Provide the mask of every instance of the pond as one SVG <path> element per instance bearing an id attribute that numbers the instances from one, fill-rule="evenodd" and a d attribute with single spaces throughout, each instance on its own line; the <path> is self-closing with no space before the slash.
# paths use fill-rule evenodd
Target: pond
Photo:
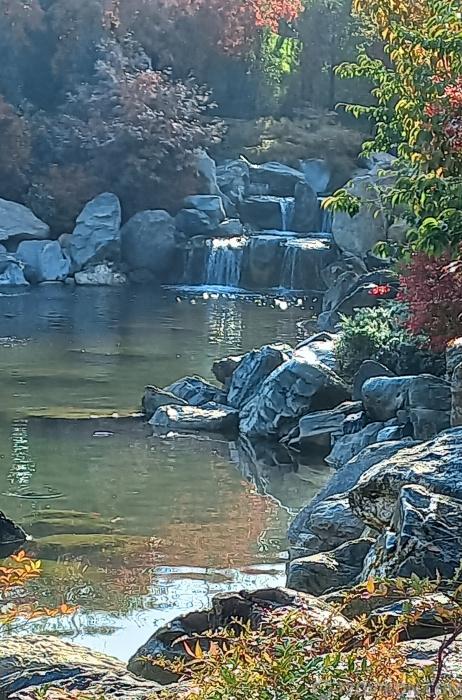
<path id="1" fill-rule="evenodd" d="M 22 524 L 34 537 L 29 549 L 43 561 L 43 576 L 36 585 L 38 600 L 50 605 L 67 601 L 80 606 L 75 617 L 34 622 L 34 631 L 57 633 L 126 660 L 156 628 L 178 614 L 206 606 L 218 591 L 283 584 L 287 526 L 292 514 L 322 486 L 329 474 L 318 458 L 305 465 L 295 463 L 285 451 L 273 451 L 266 446 L 195 436 L 153 437 L 140 419 L 125 417 L 137 411 L 145 384 L 165 385 L 186 374 L 199 374 L 210 379 L 213 359 L 277 340 L 293 343 L 305 336 L 302 324 L 309 317 L 311 300 L 299 301 L 289 306 L 259 297 L 206 294 L 197 297 L 177 290 L 148 290 L 133 288 L 76 288 L 46 284 L 36 289 L 0 294 L 0 364 L 2 395 L 0 414 L 0 509 Z"/>

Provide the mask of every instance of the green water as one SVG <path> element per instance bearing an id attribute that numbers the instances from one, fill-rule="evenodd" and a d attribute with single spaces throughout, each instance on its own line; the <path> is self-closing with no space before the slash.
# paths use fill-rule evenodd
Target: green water
<path id="1" fill-rule="evenodd" d="M 37 597 L 46 604 L 69 602 L 80 606 L 75 617 L 35 623 L 35 630 L 67 635 L 76 641 L 127 659 L 155 628 L 180 613 L 207 605 L 216 592 L 238 588 L 283 584 L 286 527 L 292 514 L 323 484 L 328 474 L 315 457 L 310 465 L 295 465 L 286 453 L 217 439 L 190 436 L 152 437 L 144 424 L 134 419 L 101 419 L 94 416 L 127 415 L 137 410 L 144 385 L 151 383 L 165 385 L 186 374 L 196 373 L 211 379 L 212 359 L 276 340 L 294 343 L 305 335 L 299 323 L 307 319 L 310 309 L 293 306 L 284 311 L 258 299 L 182 297 L 175 291 L 70 288 L 54 285 L 14 294 L 0 294 L 0 508 L 35 535 L 29 549 L 44 561 L 44 576 L 37 585 Z"/>

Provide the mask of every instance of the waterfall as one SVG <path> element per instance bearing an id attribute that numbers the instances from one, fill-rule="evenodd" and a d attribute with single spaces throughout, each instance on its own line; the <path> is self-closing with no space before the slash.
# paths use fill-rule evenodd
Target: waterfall
<path id="1" fill-rule="evenodd" d="M 295 289 L 295 280 L 297 265 L 297 261 L 299 249 L 297 245 L 293 245 L 293 242 L 288 241 L 284 247 L 284 253 L 282 262 L 281 277 L 281 288 L 289 290 Z"/>
<path id="2" fill-rule="evenodd" d="M 293 197 L 283 197 L 285 198 L 280 198 L 281 222 L 282 231 L 289 231 L 292 224 L 294 213 L 295 205 L 295 201 Z"/>
<path id="3" fill-rule="evenodd" d="M 238 288 L 240 284 L 241 273 L 243 254 L 247 239 L 243 237 L 237 237 L 228 239 L 216 238 L 207 242 L 208 248 L 205 271 L 205 284 L 208 286 L 217 286 Z"/>
<path id="4" fill-rule="evenodd" d="M 333 213 L 331 209 L 325 209 L 322 205 L 326 198 L 321 196 L 318 200 L 320 205 L 321 215 L 321 233 L 332 233 L 333 217 Z"/>
<path id="5" fill-rule="evenodd" d="M 291 238 L 286 241 L 284 248 L 281 271 L 280 288 L 287 290 L 318 289 L 322 289 L 322 281 L 320 281 L 320 271 L 325 265 L 330 248 L 329 241 L 325 238 L 311 238 Z"/>

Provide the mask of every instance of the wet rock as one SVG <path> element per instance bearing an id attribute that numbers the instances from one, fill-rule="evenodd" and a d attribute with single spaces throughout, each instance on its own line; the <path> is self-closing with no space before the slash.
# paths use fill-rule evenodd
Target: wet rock
<path id="1" fill-rule="evenodd" d="M 48 225 L 36 217 L 30 209 L 18 203 L 0 198 L 0 241 L 6 241 L 10 240 L 17 241 L 36 239 L 42 240 L 49 238 L 50 230 Z"/>
<path id="2" fill-rule="evenodd" d="M 238 412 L 232 408 L 222 405 L 210 403 L 203 407 L 193 406 L 162 406 L 158 408 L 149 422 L 155 428 L 160 431 L 184 431 L 188 432 L 193 431 L 232 433 L 236 432 L 238 424 Z"/>
<path id="3" fill-rule="evenodd" d="M 249 244 L 245 247 L 242 269 L 242 280 L 246 288 L 255 289 L 263 289 L 277 286 L 280 283 L 282 272 L 284 240 L 280 236 L 270 235 L 259 235 L 250 237 Z"/>
<path id="4" fill-rule="evenodd" d="M 82 693 L 86 694 L 91 692 L 93 697 L 118 698 L 122 697 L 128 700 L 148 700 L 160 689 L 157 684 L 139 679 L 127 671 L 124 663 L 108 656 L 70 643 L 57 638 L 40 635 L 8 635 L 0 639 L 0 698 L 15 698 L 15 700 L 30 700 L 37 697 L 38 693 L 51 685 L 66 694 Z"/>
<path id="5" fill-rule="evenodd" d="M 375 422 L 369 424 L 359 431 L 353 434 L 342 435 L 336 438 L 331 451 L 325 459 L 328 464 L 338 470 L 350 460 L 360 453 L 367 447 L 376 443 L 379 434 L 386 425 L 382 422 Z"/>
<path id="6" fill-rule="evenodd" d="M 343 616 L 335 612 L 331 606 L 311 596 L 286 589 L 280 588 L 262 590 L 251 592 L 227 593 L 219 594 L 213 598 L 211 609 L 180 616 L 154 633 L 149 639 L 131 658 L 128 665 L 129 670 L 141 677 L 164 684 L 176 681 L 179 677 L 156 663 L 159 657 L 173 660 L 182 660 L 190 658 L 185 649 L 185 643 L 194 647 L 198 643 L 206 651 L 213 640 L 220 644 L 219 634 L 215 640 L 212 632 L 218 632 L 224 628 L 233 628 L 238 634 L 242 627 L 242 623 L 249 623 L 252 628 L 256 629 L 262 624 L 263 614 L 269 621 L 265 624 L 271 624 L 271 612 L 286 609 L 288 614 L 298 607 L 303 606 L 308 617 L 319 624 L 325 620 L 334 629 L 347 631 L 350 625 Z"/>
<path id="7" fill-rule="evenodd" d="M 244 236 L 245 231 L 244 227 L 239 219 L 227 219 L 222 222 L 218 225 L 216 232 L 216 236 L 219 237 L 231 238 Z"/>
<path id="8" fill-rule="evenodd" d="M 241 412 L 240 421 L 240 431 L 250 436 L 271 436 L 281 438 L 293 429 L 301 416 L 311 411 L 330 409 L 348 399 L 349 395 L 347 387 L 339 377 L 316 357 L 315 353 L 309 348 L 304 348 L 297 351 L 297 356 L 285 362 L 267 377 L 256 396 L 245 405 Z"/>
<path id="9" fill-rule="evenodd" d="M 27 280 L 32 283 L 38 283 L 46 281 L 64 281 L 70 272 L 70 261 L 69 257 L 65 255 L 58 241 L 24 241 L 19 244 L 16 252 L 16 256 L 24 265 L 24 274 Z"/>
<path id="10" fill-rule="evenodd" d="M 296 559 L 290 562 L 288 568 L 287 585 L 295 590 L 298 590 L 318 596 L 330 591 L 353 585 L 361 574 L 363 562 L 374 541 L 368 538 L 364 538 L 345 543 L 334 550 Z"/>
<path id="11" fill-rule="evenodd" d="M 430 441 L 399 449 L 390 456 L 378 461 L 364 474 L 349 494 L 350 503 L 354 512 L 367 524 L 380 530 L 388 525 L 394 513 L 397 500 L 402 487 L 411 484 L 423 486 L 433 492 L 462 500 L 462 428 L 453 428 L 445 431 Z M 396 446 L 401 443 L 388 443 Z"/>
<path id="12" fill-rule="evenodd" d="M 359 402 L 345 402 L 332 410 L 315 412 L 308 414 L 300 419 L 298 426 L 287 438 L 287 443 L 290 448 L 302 451 L 308 450 L 315 444 L 330 447 L 332 436 L 340 436 L 343 432 L 343 425 L 346 415 L 360 411 L 362 404 Z"/>
<path id="13" fill-rule="evenodd" d="M 376 541 L 366 560 L 362 576 L 364 581 L 370 576 L 391 578 L 400 577 L 409 578 L 414 574 L 420 578 L 434 580 L 440 575 L 445 580 L 452 579 L 459 569 L 462 556 L 462 500 L 433 493 L 423 486 L 405 485 L 400 492 L 390 525 Z"/>
<path id="14" fill-rule="evenodd" d="M 340 494 L 325 499 L 316 504 L 313 508 L 303 510 L 297 526 L 297 535 L 290 550 L 291 559 L 308 556 L 334 549 L 347 542 L 358 539 L 363 534 L 364 524 L 351 510 L 347 494 Z"/>
<path id="15" fill-rule="evenodd" d="M 316 192 L 312 188 L 307 182 L 298 182 L 295 187 L 295 200 L 293 218 L 291 226 L 292 230 L 298 232 L 314 232 L 320 230 L 321 218 L 320 208 Z"/>
<path id="16" fill-rule="evenodd" d="M 348 493 L 358 482 L 363 474 L 367 472 L 375 465 L 391 458 L 405 448 L 418 444 L 407 438 L 401 441 L 395 442 L 374 444 L 364 449 L 331 476 L 327 483 L 315 496 L 308 505 L 301 509 L 290 525 L 288 533 L 289 541 L 295 543 L 311 513 L 318 504 L 335 495 Z"/>
<path id="17" fill-rule="evenodd" d="M 284 229 L 284 219 L 283 205 L 280 198 L 267 195 L 258 195 L 249 197 L 242 201 L 239 206 L 240 217 L 243 222 L 262 230 L 271 229 L 280 231 Z"/>
<path id="18" fill-rule="evenodd" d="M 28 286 L 29 282 L 25 279 L 22 265 L 20 265 L 15 259 L 11 260 L 11 256 L 7 256 L 8 260 L 3 270 L 0 274 L 0 286 Z"/>
<path id="19" fill-rule="evenodd" d="M 217 231 L 219 225 L 226 219 L 226 215 L 223 205 L 222 200 L 220 196 L 205 195 L 194 195 L 185 199 L 183 203 L 183 209 L 180 210 L 175 218 L 175 224 L 177 228 L 188 236 L 203 235 L 212 234 Z"/>
<path id="20" fill-rule="evenodd" d="M 75 273 L 74 277 L 76 285 L 97 286 L 119 286 L 127 283 L 127 277 L 123 274 L 110 268 L 107 264 L 101 264 Z"/>
<path id="21" fill-rule="evenodd" d="M 300 161 L 300 169 L 303 173 L 304 177 L 307 182 L 317 194 L 322 194 L 328 191 L 330 181 L 332 176 L 331 169 L 327 161 L 323 159 L 309 159 Z"/>
<path id="22" fill-rule="evenodd" d="M 197 376 L 192 376 L 180 379 L 165 388 L 165 392 L 170 393 L 183 400 L 188 404 L 192 406 L 202 406 L 210 402 L 222 404 L 226 404 L 227 401 L 226 392 L 212 384 Z"/>
<path id="23" fill-rule="evenodd" d="M 278 162 L 270 162 L 260 165 L 250 165 L 250 182 L 262 185 L 266 185 L 268 189 L 268 194 L 282 197 L 293 196 L 297 184 L 306 182 L 303 173 L 291 167 Z"/>
<path id="24" fill-rule="evenodd" d="M 4 558 L 9 556 L 15 552 L 23 545 L 26 540 L 27 536 L 23 529 L 8 518 L 0 510 L 0 558 Z"/>
<path id="25" fill-rule="evenodd" d="M 234 204 L 238 204 L 246 196 L 250 182 L 249 167 L 245 161 L 241 160 L 233 160 L 217 167 L 217 182 L 221 192 L 227 196 Z"/>
<path id="26" fill-rule="evenodd" d="M 171 405 L 187 405 L 187 402 L 171 393 L 153 385 L 146 386 L 142 401 L 142 409 L 148 420 L 153 416 L 156 411 L 160 406 Z"/>
<path id="27" fill-rule="evenodd" d="M 291 349 L 289 345 L 276 344 L 274 345 L 267 345 L 251 351 L 245 355 L 243 357 L 234 371 L 230 380 L 229 388 L 227 398 L 228 404 L 236 409 L 240 409 L 251 399 L 256 395 L 265 379 L 278 367 L 288 359 Z"/>
<path id="28" fill-rule="evenodd" d="M 112 261 L 117 262 L 120 258 L 120 241 L 121 207 L 118 197 L 111 193 L 104 193 L 97 196 L 86 205 L 78 217 L 75 228 L 72 234 L 69 245 L 69 253 L 71 257 L 74 270 L 78 271 L 90 264 L 94 265 L 106 261 Z"/>
<path id="29" fill-rule="evenodd" d="M 365 382 L 369 379 L 376 377 L 390 377 L 395 376 L 392 371 L 380 363 L 373 360 L 365 360 L 361 365 L 358 371 L 353 378 L 353 388 L 352 397 L 354 401 L 362 399 L 362 389 Z"/>
<path id="30" fill-rule="evenodd" d="M 146 270 L 154 274 L 158 282 L 167 282 L 174 278 L 176 269 L 179 263 L 180 245 L 180 238 L 173 218 L 168 212 L 161 210 L 149 210 L 136 213 L 123 227 L 121 231 L 122 255 L 123 260 L 130 270 Z"/>
<path id="31" fill-rule="evenodd" d="M 244 356 L 240 355 L 241 356 L 231 356 L 214 361 L 212 367 L 212 371 L 216 379 L 227 389 L 231 381 L 232 376 Z"/>

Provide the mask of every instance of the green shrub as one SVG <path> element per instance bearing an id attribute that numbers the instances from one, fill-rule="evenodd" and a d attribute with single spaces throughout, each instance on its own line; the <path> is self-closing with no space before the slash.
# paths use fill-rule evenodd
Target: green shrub
<path id="1" fill-rule="evenodd" d="M 411 335 L 406 329 L 407 311 L 405 305 L 394 302 L 385 302 L 378 307 L 358 309 L 352 317 L 342 317 L 342 332 L 336 347 L 336 354 L 341 373 L 351 378 L 358 370 L 363 361 L 372 359 L 382 363 L 398 375 L 415 374 L 426 372 L 439 376 L 445 373 L 445 359 L 443 353 L 436 353 L 427 348 L 428 340 L 425 336 Z"/>

